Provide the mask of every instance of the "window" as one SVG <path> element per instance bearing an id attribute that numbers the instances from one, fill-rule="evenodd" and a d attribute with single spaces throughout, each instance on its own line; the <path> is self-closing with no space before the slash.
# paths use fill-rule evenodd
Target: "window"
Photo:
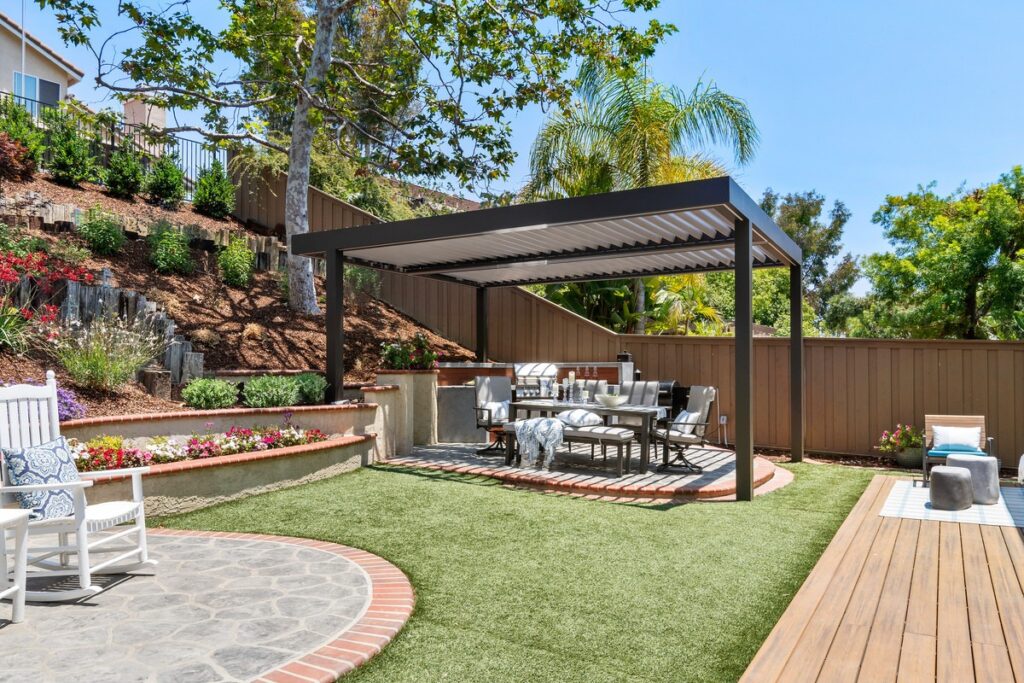
<path id="1" fill-rule="evenodd" d="M 57 106 L 60 100 L 60 84 L 20 72 L 14 71 L 14 96 L 22 98 L 21 103 L 35 116 L 39 116 L 39 106 Z"/>

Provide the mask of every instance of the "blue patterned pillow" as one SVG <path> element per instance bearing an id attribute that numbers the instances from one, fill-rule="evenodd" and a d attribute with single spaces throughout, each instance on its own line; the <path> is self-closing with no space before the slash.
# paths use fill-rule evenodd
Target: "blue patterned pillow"
<path id="1" fill-rule="evenodd" d="M 3 450 L 9 481 L 12 486 L 71 482 L 78 481 L 79 477 L 74 458 L 69 449 L 63 436 L 53 441 L 20 450 Z M 24 492 L 16 494 L 19 504 L 22 508 L 32 510 L 30 519 L 46 519 L 66 517 L 74 514 L 74 497 L 69 489 L 54 489 L 46 491 Z"/>

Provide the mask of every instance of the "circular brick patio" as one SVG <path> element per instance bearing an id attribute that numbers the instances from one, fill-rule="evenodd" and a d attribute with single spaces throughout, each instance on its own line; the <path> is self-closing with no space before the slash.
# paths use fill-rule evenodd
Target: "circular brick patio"
<path id="1" fill-rule="evenodd" d="M 0 627 L 0 681 L 157 681 L 161 683 L 202 683 L 216 681 L 272 681 L 276 683 L 331 682 L 369 660 L 395 636 L 412 611 L 415 593 L 402 571 L 371 553 L 336 544 L 288 537 L 153 529 L 150 533 L 151 555 L 160 562 L 153 575 L 100 577 L 108 589 L 82 604 L 28 604 L 25 622 Z"/>

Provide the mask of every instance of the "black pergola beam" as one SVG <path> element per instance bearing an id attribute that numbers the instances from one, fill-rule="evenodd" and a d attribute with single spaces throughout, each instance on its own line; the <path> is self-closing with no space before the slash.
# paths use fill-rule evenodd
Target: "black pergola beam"
<path id="1" fill-rule="evenodd" d="M 802 266 L 794 265 L 790 267 L 790 395 L 791 435 L 791 461 L 802 462 L 804 447 L 804 392 L 803 369 L 803 330 L 802 325 L 803 315 Z"/>
<path id="2" fill-rule="evenodd" d="M 487 361 L 488 351 L 488 328 L 489 310 L 488 291 L 486 287 L 476 287 L 476 356 L 477 362 L 483 363 Z"/>
<path id="3" fill-rule="evenodd" d="M 343 399 L 344 383 L 344 264 L 342 253 L 336 250 L 329 250 L 324 254 L 326 269 L 325 283 L 326 295 L 326 312 L 325 316 L 326 334 L 326 377 L 328 384 L 327 396 L 338 402 Z"/>
<path id="4" fill-rule="evenodd" d="M 735 471 L 737 500 L 750 501 L 753 497 L 753 340 L 752 295 L 753 266 L 752 251 L 752 232 L 750 222 L 745 219 L 738 219 L 735 223 L 735 387 Z"/>

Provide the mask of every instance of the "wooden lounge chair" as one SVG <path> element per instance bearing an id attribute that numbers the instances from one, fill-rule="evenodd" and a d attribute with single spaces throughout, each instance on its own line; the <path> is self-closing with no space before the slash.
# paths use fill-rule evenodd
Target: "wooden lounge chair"
<path id="1" fill-rule="evenodd" d="M 923 452 L 923 477 L 926 484 L 929 479 L 929 465 L 940 465 L 945 464 L 947 455 L 954 453 L 994 456 L 994 438 L 986 435 L 985 416 L 945 415 L 925 415 L 925 422 Z M 967 444 L 948 447 L 941 447 L 936 448 L 934 439 L 935 427 L 980 428 L 978 444 Z"/>
<path id="2" fill-rule="evenodd" d="M 146 467 L 80 473 L 76 481 L 68 481 L 66 476 L 48 477 L 48 483 L 15 486 L 11 484 L 8 460 L 14 452 L 45 445 L 60 439 L 55 375 L 48 371 L 45 386 L 16 385 L 0 389 L 0 446 L 4 455 L 0 462 L 0 505 L 15 502 L 18 493 L 68 491 L 73 501 L 73 510 L 66 516 L 31 519 L 28 524 L 28 535 L 56 537 L 55 545 L 30 547 L 28 561 L 28 578 L 51 577 L 59 580 L 45 590 L 26 592 L 26 600 L 47 602 L 75 600 L 94 595 L 103 589 L 92 581 L 92 575 L 122 573 L 156 565 L 148 556 L 141 475 L 150 469 Z M 87 503 L 85 491 L 96 479 L 131 477 L 133 496 L 131 501 L 112 501 L 91 505 Z M 69 587 L 63 577 L 78 576 L 78 587 Z M 93 555 L 116 555 L 99 563 L 93 563 Z M 6 537 L 0 534 L 0 552 L 7 552 Z M 68 542 L 72 534 L 75 542 Z"/>
<path id="3" fill-rule="evenodd" d="M 696 416 L 686 423 L 679 423 L 674 421 L 677 416 L 671 416 L 662 422 L 660 427 L 652 432 L 652 442 L 661 443 L 663 451 L 663 461 L 657 471 L 664 471 L 674 467 L 682 468 L 686 473 L 698 474 L 703 472 L 703 468 L 690 461 L 686 456 L 687 447 L 704 447 L 711 409 L 717 396 L 717 391 L 714 387 L 698 386 L 691 386 L 686 407 L 687 415 Z M 670 449 L 676 453 L 673 459 L 669 460 Z"/>

